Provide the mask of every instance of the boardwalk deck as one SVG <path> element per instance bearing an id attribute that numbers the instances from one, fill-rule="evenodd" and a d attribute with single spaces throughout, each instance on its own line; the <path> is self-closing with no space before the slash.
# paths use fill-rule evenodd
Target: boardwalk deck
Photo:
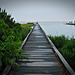
<path id="1" fill-rule="evenodd" d="M 52 49 L 52 48 L 46 39 L 46 38 L 43 33 L 41 29 L 38 24 L 37 24 L 34 29 L 29 38 L 28 39 L 28 40 L 23 48 L 23 50 L 22 54 L 27 56 L 31 59 L 27 60 L 29 59 L 18 59 L 17 63 L 18 62 L 20 66 L 21 67 L 15 68 L 13 68 L 10 73 L 9 75 L 67 75 L 63 73 L 66 73 L 64 72 L 64 68 L 60 66 L 62 65 L 61 64 L 55 55 Z"/>

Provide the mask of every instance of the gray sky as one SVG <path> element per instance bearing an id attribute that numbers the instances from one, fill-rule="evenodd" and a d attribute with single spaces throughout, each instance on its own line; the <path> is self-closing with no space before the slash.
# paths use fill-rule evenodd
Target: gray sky
<path id="1" fill-rule="evenodd" d="M 12 15 L 12 18 L 13 16 L 15 20 L 19 22 L 22 21 L 68 21 L 73 20 L 71 21 L 75 20 L 75 0 L 0 0 L 0 6 L 2 9 L 6 9 L 7 13 Z"/>

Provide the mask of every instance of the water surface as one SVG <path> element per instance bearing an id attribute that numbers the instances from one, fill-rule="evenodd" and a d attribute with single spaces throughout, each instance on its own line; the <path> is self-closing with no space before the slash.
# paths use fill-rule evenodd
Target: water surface
<path id="1" fill-rule="evenodd" d="M 65 36 L 70 38 L 73 37 L 75 38 L 75 26 L 73 25 L 66 25 L 65 22 L 51 22 L 47 21 L 49 22 L 39 22 L 39 23 L 47 35 L 56 36 L 58 36 L 65 35 Z"/>

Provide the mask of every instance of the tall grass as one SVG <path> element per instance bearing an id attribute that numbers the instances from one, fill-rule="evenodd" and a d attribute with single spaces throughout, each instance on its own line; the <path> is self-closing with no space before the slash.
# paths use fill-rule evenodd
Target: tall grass
<path id="1" fill-rule="evenodd" d="M 31 27 L 35 25 L 32 23 L 28 23 L 26 24 L 21 24 L 21 27 L 26 28 L 27 27 Z"/>
<path id="2" fill-rule="evenodd" d="M 64 36 L 58 36 L 52 37 L 54 36 L 49 36 L 49 37 L 58 49 L 67 61 L 74 70 L 75 72 L 75 39 L 73 38 L 69 39 Z"/>

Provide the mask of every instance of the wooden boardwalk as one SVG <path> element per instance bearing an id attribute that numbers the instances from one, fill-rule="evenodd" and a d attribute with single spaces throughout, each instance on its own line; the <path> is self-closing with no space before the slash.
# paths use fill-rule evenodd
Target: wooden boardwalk
<path id="1" fill-rule="evenodd" d="M 29 61 L 28 59 L 18 59 L 17 63 L 18 62 L 20 66 L 21 67 L 15 68 L 13 68 L 10 73 L 9 75 L 66 75 L 65 70 L 62 66 L 59 60 L 54 53 L 54 51 L 53 51 L 51 46 L 48 42 L 43 32 L 37 23 L 36 25 L 32 32 L 23 48 L 23 50 L 22 54 L 28 56 L 29 57 Z"/>

